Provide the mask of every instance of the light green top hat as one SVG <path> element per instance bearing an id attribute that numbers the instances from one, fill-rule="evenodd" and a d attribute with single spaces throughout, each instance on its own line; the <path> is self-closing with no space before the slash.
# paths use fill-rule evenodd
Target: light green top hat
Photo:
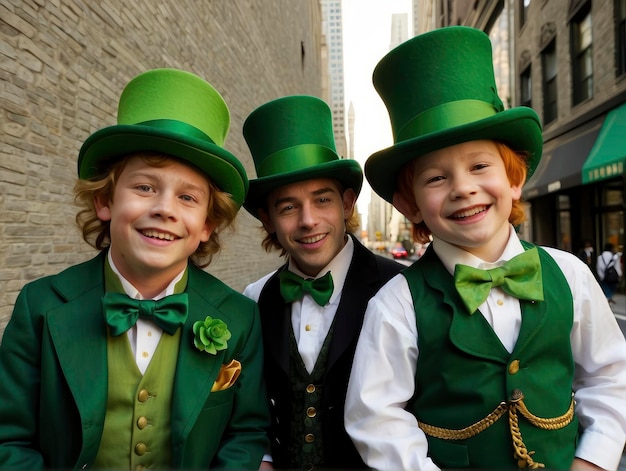
<path id="1" fill-rule="evenodd" d="M 532 175 L 541 157 L 543 141 L 540 120 L 533 109 L 525 107 L 518 107 L 506 110 L 497 94 L 493 68 L 491 43 L 489 37 L 479 30 L 461 25 L 439 29 L 417 36 L 396 47 L 379 62 L 373 73 L 373 83 L 389 112 L 395 145 L 370 155 L 365 165 L 365 174 L 373 189 L 387 201 L 392 202 L 398 174 L 405 164 L 417 157 L 442 148 L 473 140 L 486 139 L 502 142 L 514 150 L 529 152 L 527 179 Z"/>
<path id="2" fill-rule="evenodd" d="M 102 175 L 110 164 L 121 157 L 135 152 L 150 151 L 166 154 L 191 164 L 207 175 L 222 190 L 232 195 L 232 199 L 241 207 L 248 188 L 248 178 L 240 161 L 223 147 L 230 123 L 229 110 L 221 95 L 208 83 L 194 74 L 176 69 L 154 69 L 141 74 L 130 81 L 122 92 L 119 103 L 117 124 L 97 131 L 86 139 L 79 152 L 78 171 L 80 179 L 89 179 Z"/>
<path id="3" fill-rule="evenodd" d="M 358 196 L 362 185 L 363 173 L 359 163 L 351 159 L 341 159 L 336 152 L 332 126 L 332 116 L 328 105 L 321 99 L 311 96 L 298 95 L 280 98 L 269 102 L 254 110 L 244 122 L 243 133 L 252 155 L 258 178 L 250 181 L 250 189 L 243 207 L 256 217 L 258 209 L 264 206 L 266 196 L 275 188 L 299 181 L 320 178 L 331 178 L 339 180 L 345 188 L 352 188 Z"/>

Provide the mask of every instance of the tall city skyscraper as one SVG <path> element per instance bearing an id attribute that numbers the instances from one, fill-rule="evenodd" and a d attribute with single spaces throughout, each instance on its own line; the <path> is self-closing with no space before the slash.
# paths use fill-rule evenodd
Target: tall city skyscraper
<path id="1" fill-rule="evenodd" d="M 342 0 L 322 0 L 322 31 L 326 41 L 327 55 L 326 60 L 328 67 L 328 102 L 333 114 L 333 125 L 336 148 L 339 155 L 344 158 L 348 158 L 348 154 L 346 134 L 346 124 L 344 92 L 343 35 L 342 12 Z"/>

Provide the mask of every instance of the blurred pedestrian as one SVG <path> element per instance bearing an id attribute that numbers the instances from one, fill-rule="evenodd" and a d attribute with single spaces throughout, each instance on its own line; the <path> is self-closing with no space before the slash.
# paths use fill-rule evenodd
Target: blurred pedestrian
<path id="1" fill-rule="evenodd" d="M 596 267 L 598 279 L 605 295 L 610 304 L 615 304 L 613 297 L 623 273 L 622 271 L 621 254 L 615 252 L 615 248 L 613 244 L 609 242 L 605 244 L 602 254 L 597 259 Z M 609 276 L 610 267 L 614 267 L 617 277 L 614 275 Z"/>

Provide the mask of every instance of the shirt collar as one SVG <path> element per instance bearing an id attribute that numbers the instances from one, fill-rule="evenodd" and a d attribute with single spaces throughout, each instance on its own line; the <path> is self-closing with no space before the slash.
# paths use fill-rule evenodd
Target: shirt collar
<path id="1" fill-rule="evenodd" d="M 144 298 L 134 286 L 127 280 L 123 277 L 115 265 L 112 258 L 110 249 L 107 254 L 108 261 L 111 269 L 119 279 L 126 295 L 127 295 L 131 298 L 140 300 Z M 158 300 L 170 295 L 175 294 L 175 287 L 185 274 L 186 268 L 178 274 L 164 290 L 153 298 L 154 300 Z"/>
<path id="2" fill-rule="evenodd" d="M 347 241 L 342 249 L 327 266 L 322 269 L 315 278 L 323 277 L 329 270 L 331 272 L 333 280 L 333 293 L 328 303 L 333 303 L 341 294 L 354 251 L 354 244 L 352 238 L 347 234 Z M 310 278 L 310 276 L 304 274 L 289 262 L 288 270 L 304 278 Z"/>
<path id="3" fill-rule="evenodd" d="M 456 264 L 468 265 L 475 268 L 488 269 L 499 266 L 524 251 L 523 247 L 512 225 L 510 227 L 509 238 L 504 250 L 496 262 L 487 262 L 464 250 L 439 238 L 433 236 L 433 248 L 449 273 L 454 274 Z"/>

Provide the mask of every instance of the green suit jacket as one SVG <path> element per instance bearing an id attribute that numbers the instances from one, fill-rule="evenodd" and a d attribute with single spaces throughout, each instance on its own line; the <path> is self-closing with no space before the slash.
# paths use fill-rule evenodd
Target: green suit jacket
<path id="1" fill-rule="evenodd" d="M 104 293 L 103 266 L 106 255 L 104 251 L 97 257 L 54 276 L 43 278 L 26 285 L 18 297 L 11 320 L 6 328 L 0 350 L 0 468 L 23 469 L 53 468 L 70 469 L 90 467 L 98 451 L 107 405 L 107 330 L 100 301 Z M 174 384 L 171 414 L 172 468 L 257 469 L 268 444 L 265 431 L 269 423 L 262 373 L 263 354 L 257 305 L 207 273 L 190 264 L 187 291 L 189 298 L 189 317 L 182 330 Z M 193 344 L 192 324 L 209 316 L 224 320 L 232 334 L 227 349 L 214 355 L 198 351 Z M 238 360 L 242 366 L 241 374 L 234 386 L 222 391 L 210 393 L 221 366 L 232 359 Z"/>

